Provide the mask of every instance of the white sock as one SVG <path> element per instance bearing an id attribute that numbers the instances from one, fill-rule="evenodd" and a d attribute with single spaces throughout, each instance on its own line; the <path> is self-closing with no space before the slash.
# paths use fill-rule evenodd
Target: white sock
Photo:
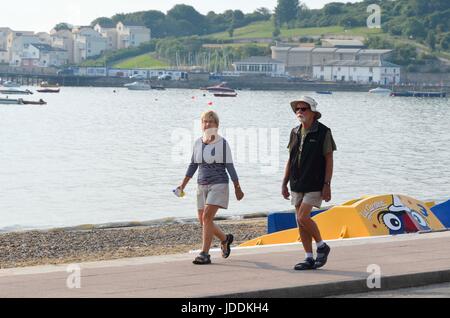
<path id="1" fill-rule="evenodd" d="M 323 241 L 318 242 L 316 244 L 318 249 L 319 248 L 320 248 L 325 245 L 325 242 Z"/>
<path id="2" fill-rule="evenodd" d="M 306 253 L 305 256 L 306 254 L 306 258 L 313 258 L 313 253 Z"/>

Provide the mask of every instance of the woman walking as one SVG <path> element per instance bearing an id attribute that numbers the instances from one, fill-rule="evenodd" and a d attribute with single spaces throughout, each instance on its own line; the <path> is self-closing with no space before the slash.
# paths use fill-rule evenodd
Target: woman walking
<path id="1" fill-rule="evenodd" d="M 185 177 L 178 189 L 183 191 L 192 177 L 193 177 L 198 168 L 198 181 L 197 198 L 198 218 L 202 227 L 202 238 L 203 244 L 201 253 L 195 259 L 193 263 L 197 265 L 211 264 L 209 252 L 214 236 L 218 238 L 221 242 L 222 257 L 228 258 L 231 251 L 231 245 L 234 239 L 232 234 L 226 235 L 214 222 L 214 218 L 219 209 L 227 209 L 229 201 L 229 181 L 228 172 L 234 185 L 236 197 L 238 201 L 242 200 L 244 196 L 240 186 L 239 181 L 232 159 L 231 150 L 226 140 L 218 134 L 219 122 L 219 116 L 213 111 L 206 111 L 201 117 L 203 136 L 195 142 L 192 158 Z"/>

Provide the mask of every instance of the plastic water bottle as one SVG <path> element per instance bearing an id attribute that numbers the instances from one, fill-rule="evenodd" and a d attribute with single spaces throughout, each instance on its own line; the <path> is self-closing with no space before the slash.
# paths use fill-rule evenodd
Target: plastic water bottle
<path id="1" fill-rule="evenodd" d="M 176 194 L 174 195 L 180 198 L 183 198 L 185 196 L 185 192 L 179 188 L 178 188 L 174 190 L 173 189 L 173 193 Z"/>

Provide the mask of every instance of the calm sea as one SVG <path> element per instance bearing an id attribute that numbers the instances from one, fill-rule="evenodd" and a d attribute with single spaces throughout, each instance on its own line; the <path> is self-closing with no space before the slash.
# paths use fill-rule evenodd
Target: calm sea
<path id="1" fill-rule="evenodd" d="M 298 123 L 288 103 L 303 94 L 310 94 L 318 100 L 323 117 L 321 121 L 331 128 L 338 148 L 335 157 L 332 204 L 339 204 L 363 195 L 392 193 L 403 194 L 422 200 L 444 201 L 450 198 L 450 103 L 448 99 L 395 98 L 358 93 L 338 92 L 331 95 L 317 95 L 313 92 L 292 92 L 240 91 L 238 98 L 216 98 L 199 90 L 135 91 L 107 88 L 77 88 L 63 87 L 60 94 L 33 95 L 27 99 L 46 99 L 48 106 L 24 106 L 0 105 L 0 230 L 28 229 L 128 221 L 144 221 L 169 217 L 182 218 L 196 216 L 196 193 L 195 180 L 188 185 L 186 198 L 178 200 L 171 191 L 181 182 L 191 155 L 193 141 L 201 135 L 199 123 L 200 114 L 207 109 L 217 110 L 221 120 L 221 131 L 231 144 L 237 169 L 246 198 L 240 203 L 232 197 L 229 210 L 220 212 L 227 215 L 240 215 L 254 212 L 286 210 L 292 206 L 280 196 L 280 185 L 288 153 L 286 148 L 290 131 Z"/>

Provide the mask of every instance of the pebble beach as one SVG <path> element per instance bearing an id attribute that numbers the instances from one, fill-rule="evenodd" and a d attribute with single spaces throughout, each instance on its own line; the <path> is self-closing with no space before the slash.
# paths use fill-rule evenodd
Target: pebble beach
<path id="1" fill-rule="evenodd" d="M 201 234 L 201 228 L 198 222 L 190 222 L 188 223 L 178 223 L 149 226 L 142 226 L 111 228 L 75 229 L 57 229 L 41 231 L 28 231 L 4 233 L 0 233 L 0 269 L 55 264 L 64 264 L 115 259 L 184 253 L 201 248 L 202 243 Z M 220 220 L 216 222 L 225 233 L 232 233 L 235 237 L 234 246 L 265 234 L 267 229 L 267 217 L 233 220 Z M 212 248 L 219 246 L 220 242 L 215 238 Z"/>

